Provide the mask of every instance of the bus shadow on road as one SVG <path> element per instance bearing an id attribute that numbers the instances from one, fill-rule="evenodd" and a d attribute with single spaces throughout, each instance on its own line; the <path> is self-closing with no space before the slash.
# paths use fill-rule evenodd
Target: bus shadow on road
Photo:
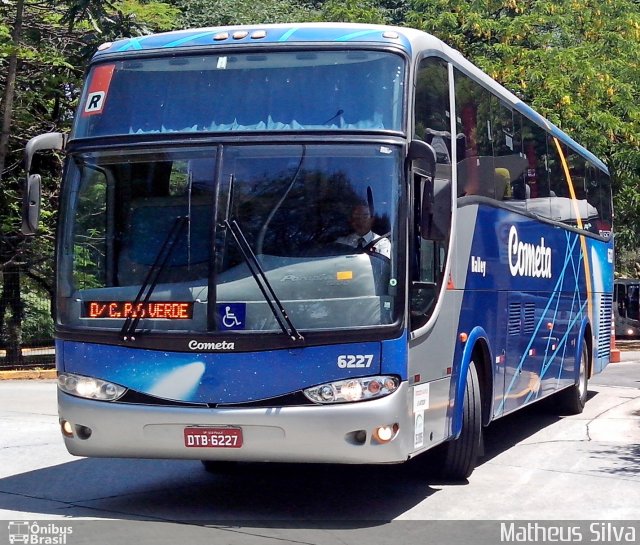
<path id="1" fill-rule="evenodd" d="M 106 518 L 211 523 L 224 522 L 273 521 L 300 526 L 301 522 L 310 524 L 355 525 L 365 526 L 385 523 L 410 509 L 435 492 L 426 482 L 412 478 L 403 466 L 358 466 L 302 464 L 242 464 L 232 471 L 216 474 L 207 473 L 199 461 L 99 459 L 83 459 L 0 479 L 0 509 L 13 512 L 38 513 L 47 516 Z"/>
<path id="2" fill-rule="evenodd" d="M 489 427 L 484 429 L 484 453 L 479 465 L 492 459 L 542 430 L 561 420 L 566 415 L 558 406 L 558 396 L 551 396 L 531 405 L 505 416 L 492 423 Z M 587 402 L 598 394 L 594 391 L 587 391 Z"/>

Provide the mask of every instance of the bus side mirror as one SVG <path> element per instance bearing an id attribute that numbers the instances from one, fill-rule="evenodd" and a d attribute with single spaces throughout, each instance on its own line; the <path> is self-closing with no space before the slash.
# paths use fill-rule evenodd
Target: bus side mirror
<path id="1" fill-rule="evenodd" d="M 416 169 L 424 171 L 427 176 L 433 179 L 435 176 L 437 157 L 435 149 L 429 144 L 420 140 L 413 140 L 409 146 L 407 158 L 408 161 L 414 162 L 418 161 Z"/>
<path id="2" fill-rule="evenodd" d="M 23 198 L 23 212 L 21 232 L 25 235 L 33 235 L 37 231 L 40 217 L 41 185 L 41 176 L 38 174 L 29 174 L 27 177 L 25 190 Z"/>
<path id="3" fill-rule="evenodd" d="M 66 136 L 58 132 L 39 135 L 29 140 L 25 148 L 24 160 L 24 164 L 27 175 L 23 194 L 22 217 L 22 223 L 21 232 L 25 235 L 33 235 L 37 231 L 39 222 L 40 213 L 41 191 L 41 175 L 30 173 L 34 155 L 39 151 L 46 150 L 62 150 L 66 142 Z"/>

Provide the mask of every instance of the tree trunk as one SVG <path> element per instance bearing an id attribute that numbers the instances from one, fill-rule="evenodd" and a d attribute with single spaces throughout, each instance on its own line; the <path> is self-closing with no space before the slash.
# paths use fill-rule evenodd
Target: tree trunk
<path id="1" fill-rule="evenodd" d="M 22 324 L 24 316 L 24 305 L 21 298 L 20 289 L 20 266 L 11 263 L 5 265 L 2 273 L 3 277 L 2 292 L 0 295 L 0 331 L 4 329 L 4 336 L 6 340 L 6 357 L 5 361 L 10 364 L 14 364 L 21 365 L 23 362 L 21 349 L 22 341 Z M 7 318 L 6 310 L 10 310 Z"/>
<path id="2" fill-rule="evenodd" d="M 1 103 L 2 111 L 2 120 L 0 128 L 0 183 L 2 180 L 5 164 L 9 149 L 9 140 L 16 80 L 18 51 L 21 39 L 24 5 L 24 0 L 18 0 L 16 4 L 16 16 L 12 33 L 13 51 L 8 60 L 8 66 L 6 78 L 6 83 Z"/>
<path id="3" fill-rule="evenodd" d="M 24 307 L 20 292 L 20 266 L 10 262 L 11 257 L 6 251 L 6 243 L 0 236 L 0 263 L 3 279 L 0 297 L 0 332 L 6 341 L 6 362 L 13 365 L 22 363 L 21 345 L 22 341 L 22 324 L 24 312 Z M 6 194 L 1 185 L 7 157 L 9 153 L 9 142 L 13 105 L 15 93 L 18 57 L 18 51 L 21 39 L 24 7 L 24 0 L 17 0 L 16 5 L 16 14 L 12 34 L 13 50 L 8 60 L 5 84 L 0 105 L 1 114 L 0 127 L 0 196 Z M 0 209 L 6 211 L 7 203 L 0 203 Z"/>

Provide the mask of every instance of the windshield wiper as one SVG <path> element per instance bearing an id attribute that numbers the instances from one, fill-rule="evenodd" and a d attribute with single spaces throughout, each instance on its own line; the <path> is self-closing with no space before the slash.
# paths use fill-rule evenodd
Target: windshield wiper
<path id="1" fill-rule="evenodd" d="M 172 254 L 181 235 L 189 221 L 188 217 L 183 216 L 176 217 L 167 235 L 160 248 L 152 266 L 151 266 L 137 295 L 132 304 L 132 313 L 126 317 L 125 321 L 121 330 L 121 335 L 124 341 L 135 341 L 135 332 L 141 318 L 141 312 L 137 312 L 140 302 L 144 299 L 144 303 L 143 307 L 145 307 L 157 285 L 160 275 L 164 270 Z"/>
<path id="2" fill-rule="evenodd" d="M 238 246 L 247 265 L 274 317 L 285 335 L 289 336 L 292 341 L 304 341 L 304 337 L 300 334 L 291 321 L 284 307 L 274 291 L 254 253 L 247 241 L 239 225 L 236 220 L 230 221 L 225 218 L 223 224 L 231 233 Z"/>

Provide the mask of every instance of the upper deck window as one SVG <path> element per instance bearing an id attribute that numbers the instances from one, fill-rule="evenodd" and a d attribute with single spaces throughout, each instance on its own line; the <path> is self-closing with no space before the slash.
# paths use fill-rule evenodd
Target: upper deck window
<path id="1" fill-rule="evenodd" d="M 74 138 L 117 135 L 184 132 L 291 131 L 403 131 L 404 60 L 399 55 L 378 51 L 351 50 L 333 51 L 248 52 L 219 55 L 191 55 L 116 61 L 93 66 L 88 76 L 74 130 Z"/>

